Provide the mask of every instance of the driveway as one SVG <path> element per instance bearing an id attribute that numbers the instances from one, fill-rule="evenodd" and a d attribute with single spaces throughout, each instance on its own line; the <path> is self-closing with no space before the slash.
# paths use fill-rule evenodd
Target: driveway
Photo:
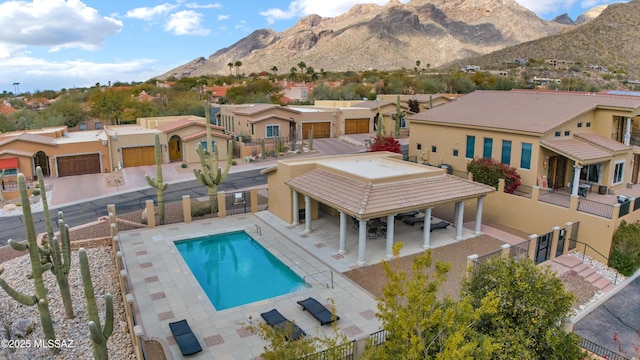
<path id="1" fill-rule="evenodd" d="M 634 348 L 640 346 L 639 328 L 640 324 L 640 277 L 636 277 L 620 290 L 580 320 L 574 326 L 574 332 L 586 339 L 609 350 L 616 352 L 629 358 L 640 355 Z M 616 334 L 620 342 L 613 341 Z"/>

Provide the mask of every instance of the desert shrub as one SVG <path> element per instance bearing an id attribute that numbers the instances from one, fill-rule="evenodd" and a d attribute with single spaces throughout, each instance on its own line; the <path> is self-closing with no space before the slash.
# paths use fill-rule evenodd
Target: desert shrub
<path id="1" fill-rule="evenodd" d="M 187 168 L 188 167 L 187 163 L 182 163 L 181 166 L 181 168 Z"/>
<path id="2" fill-rule="evenodd" d="M 232 160 L 231 163 L 231 165 L 237 165 L 237 161 L 236 160 Z"/>
<path id="3" fill-rule="evenodd" d="M 609 265 L 617 270 L 622 274 L 626 276 L 632 275 L 640 266 L 640 222 L 630 224 L 623 220 L 622 222 L 614 234 L 609 259 Z"/>
<path id="4" fill-rule="evenodd" d="M 194 217 L 201 217 L 206 215 L 211 214 L 211 207 L 208 202 L 195 202 L 195 201 L 191 203 L 191 216 Z"/>
<path id="5" fill-rule="evenodd" d="M 473 174 L 473 180 L 493 187 L 497 189 L 500 178 L 505 180 L 505 187 L 504 192 L 509 193 L 513 193 L 518 187 L 521 184 L 520 177 L 515 168 L 492 159 L 478 158 L 467 164 L 467 171 Z"/>
<path id="6" fill-rule="evenodd" d="M 32 191 L 32 195 L 35 196 L 36 196 L 40 195 L 40 191 L 39 189 L 35 189 Z"/>

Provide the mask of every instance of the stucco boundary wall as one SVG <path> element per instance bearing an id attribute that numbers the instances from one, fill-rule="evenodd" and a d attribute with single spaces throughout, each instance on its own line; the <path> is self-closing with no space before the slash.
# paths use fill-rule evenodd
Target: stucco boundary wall
<path id="1" fill-rule="evenodd" d="M 573 223 L 580 222 L 577 240 L 587 244 L 599 253 L 609 256 L 613 234 L 623 220 L 632 223 L 640 220 L 640 211 L 632 212 L 622 218 L 619 218 L 619 206 L 615 206 L 612 219 L 605 218 L 577 211 L 578 197 L 572 198 L 570 207 L 567 208 L 543 202 L 537 200 L 536 192 L 539 192 L 539 188 L 535 187 L 531 198 L 510 194 L 504 192 L 504 181 L 500 180 L 498 191 L 487 195 L 484 201 L 483 210 L 483 220 L 499 224 L 530 234 L 542 235 L 551 231 L 554 226 L 562 227 L 569 222 Z M 475 213 L 477 202 L 473 201 L 467 201 L 464 206 L 469 213 Z M 600 261 L 607 261 L 594 252 L 587 250 L 588 255 Z M 576 247 L 580 250 L 581 246 Z"/>

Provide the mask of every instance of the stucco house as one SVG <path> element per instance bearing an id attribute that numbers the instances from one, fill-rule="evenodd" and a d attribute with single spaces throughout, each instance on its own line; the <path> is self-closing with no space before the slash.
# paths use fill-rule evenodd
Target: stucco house
<path id="1" fill-rule="evenodd" d="M 102 131 L 69 132 L 66 126 L 60 126 L 33 130 L 15 131 L 0 134 L 0 166 L 4 171 L 4 179 L 14 177 L 19 173 L 23 173 L 27 179 L 36 179 L 36 166 L 42 167 L 44 176 L 58 177 L 96 173 L 109 172 L 110 156 L 107 139 Z"/>
<path id="2" fill-rule="evenodd" d="M 515 200 L 487 207 L 487 218 L 532 234 L 540 234 L 555 226 L 563 226 L 565 222 L 581 222 L 581 229 L 593 226 L 593 230 L 581 231 L 582 240 L 605 255 L 609 253 L 611 237 L 620 220 L 635 221 L 639 216 L 640 203 L 618 204 L 619 195 L 624 195 L 633 200 L 640 197 L 640 193 L 632 184 L 637 184 L 640 164 L 640 148 L 633 145 L 634 131 L 640 124 L 640 99 L 632 97 L 575 93 L 523 91 L 476 91 L 449 104 L 408 116 L 411 127 L 409 154 L 420 162 L 447 167 L 452 173 L 466 177 L 466 165 L 474 158 L 491 158 L 515 167 L 523 183 L 516 193 L 528 201 Z"/>

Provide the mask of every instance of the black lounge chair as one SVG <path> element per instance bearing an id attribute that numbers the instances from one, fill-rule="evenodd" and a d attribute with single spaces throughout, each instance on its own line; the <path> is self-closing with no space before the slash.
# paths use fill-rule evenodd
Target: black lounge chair
<path id="1" fill-rule="evenodd" d="M 279 313 L 277 309 L 273 309 L 269 311 L 260 314 L 267 324 L 279 330 L 283 331 L 286 341 L 294 341 L 306 336 L 306 333 L 294 323 L 285 318 L 282 314 Z"/>
<path id="2" fill-rule="evenodd" d="M 331 323 L 340 319 L 338 316 L 332 313 L 323 305 L 314 298 L 311 297 L 304 300 L 298 301 L 296 302 L 300 305 L 312 315 L 319 321 L 321 325 L 326 325 Z"/>
<path id="3" fill-rule="evenodd" d="M 406 224 L 413 226 L 418 223 L 424 223 L 426 215 L 421 217 L 404 217 L 402 221 Z"/>
<path id="4" fill-rule="evenodd" d="M 395 217 L 396 220 L 402 220 L 406 218 L 410 218 L 414 217 L 419 214 L 419 211 L 417 211 L 413 210 L 415 211 L 410 211 L 397 214 Z"/>
<path id="5" fill-rule="evenodd" d="M 181 321 L 169 323 L 169 326 L 173 336 L 180 349 L 183 356 L 187 356 L 203 351 L 197 339 L 191 329 L 186 319 Z"/>
<path id="6" fill-rule="evenodd" d="M 441 221 L 439 222 L 434 224 L 430 224 L 430 232 L 437 229 L 445 229 L 451 224 L 445 221 Z M 424 226 L 422 226 L 421 229 L 424 229 Z"/>

